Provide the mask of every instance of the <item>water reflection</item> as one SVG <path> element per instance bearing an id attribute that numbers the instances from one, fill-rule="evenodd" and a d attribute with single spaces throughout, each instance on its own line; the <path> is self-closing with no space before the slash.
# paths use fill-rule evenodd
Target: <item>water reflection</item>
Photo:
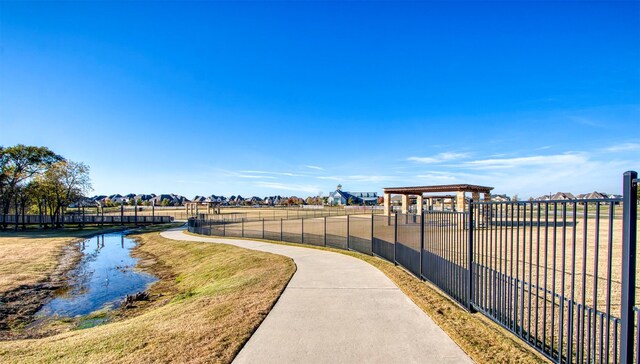
<path id="1" fill-rule="evenodd" d="M 146 290 L 149 284 L 157 280 L 153 275 L 133 270 L 138 260 L 130 256 L 131 250 L 135 245 L 134 241 L 125 237 L 123 233 L 111 233 L 97 236 L 79 243 L 83 255 L 78 267 L 69 273 L 69 288 L 56 294 L 56 297 L 43 307 L 37 315 L 42 316 L 54 315 L 71 317 L 81 315 L 85 315 L 107 306 L 117 306 L 127 295 Z M 90 243 L 95 238 L 95 245 Z"/>

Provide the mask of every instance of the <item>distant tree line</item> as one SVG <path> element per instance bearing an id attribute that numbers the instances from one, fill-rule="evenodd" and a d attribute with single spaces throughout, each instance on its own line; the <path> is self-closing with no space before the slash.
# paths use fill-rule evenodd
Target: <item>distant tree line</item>
<path id="1" fill-rule="evenodd" d="M 64 225 L 62 218 L 66 207 L 73 203 L 79 203 L 91 189 L 91 184 L 89 176 L 89 167 L 83 163 L 68 160 L 45 147 L 19 145 L 6 147 L 0 146 L 0 206 L 3 217 L 14 213 L 17 219 L 18 215 L 33 214 L 50 217 L 55 228 Z M 3 230 L 7 229 L 6 217 L 1 225 Z"/>

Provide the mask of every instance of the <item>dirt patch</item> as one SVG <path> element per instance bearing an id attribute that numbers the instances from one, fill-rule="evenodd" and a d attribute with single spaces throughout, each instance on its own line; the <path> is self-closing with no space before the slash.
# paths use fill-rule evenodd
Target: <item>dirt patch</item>
<path id="1" fill-rule="evenodd" d="M 59 264 L 47 280 L 31 285 L 23 285 L 4 293 L 0 295 L 0 340 L 11 340 L 42 337 L 49 334 L 28 326 L 34 321 L 34 316 L 47 300 L 51 299 L 54 293 L 67 287 L 68 278 L 67 273 L 75 267 L 81 256 L 80 250 L 78 245 L 75 243 L 63 247 Z"/>

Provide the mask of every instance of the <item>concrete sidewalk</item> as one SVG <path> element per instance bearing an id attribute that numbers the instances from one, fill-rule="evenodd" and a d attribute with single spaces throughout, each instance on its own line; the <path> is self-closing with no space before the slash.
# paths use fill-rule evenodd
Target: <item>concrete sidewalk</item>
<path id="1" fill-rule="evenodd" d="M 172 230 L 161 233 L 163 237 L 176 240 L 222 243 L 291 257 L 297 266 L 296 272 L 277 303 L 235 359 L 234 363 L 470 363 L 471 359 L 417 306 L 389 279 L 381 272 L 364 261 L 341 254 L 302 247 L 281 245 L 249 240 L 198 237 L 185 234 L 180 230 Z"/>

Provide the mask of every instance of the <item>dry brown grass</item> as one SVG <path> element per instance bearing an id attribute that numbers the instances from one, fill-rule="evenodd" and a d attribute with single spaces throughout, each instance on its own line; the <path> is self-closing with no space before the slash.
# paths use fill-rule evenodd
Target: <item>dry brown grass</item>
<path id="1" fill-rule="evenodd" d="M 162 279 L 150 288 L 153 301 L 140 308 L 137 316 L 124 318 L 120 321 L 84 330 L 73 331 L 42 339 L 0 342 L 0 362 L 39 362 L 94 363 L 187 362 L 191 363 L 214 362 L 229 363 L 267 314 L 295 271 L 295 266 L 291 260 L 285 257 L 223 245 L 174 241 L 163 238 L 156 232 L 134 236 L 141 242 L 135 251 L 145 258 L 142 264 Z"/>

